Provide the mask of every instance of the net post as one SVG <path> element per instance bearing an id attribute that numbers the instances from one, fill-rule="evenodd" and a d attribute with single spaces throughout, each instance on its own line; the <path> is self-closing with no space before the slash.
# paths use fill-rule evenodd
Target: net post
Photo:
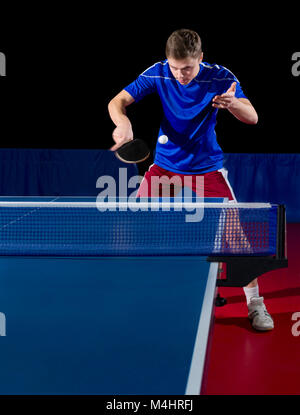
<path id="1" fill-rule="evenodd" d="M 284 205 L 277 205 L 277 210 L 276 251 L 273 255 L 265 256 L 236 256 L 232 255 L 228 256 L 210 256 L 206 259 L 210 262 L 221 262 L 226 263 L 227 271 L 227 279 L 217 279 L 217 286 L 223 286 L 242 287 L 247 285 L 256 278 L 270 271 L 288 267 L 287 251 L 286 248 L 286 213 Z"/>
<path id="2" fill-rule="evenodd" d="M 281 204 L 282 205 L 278 205 L 277 212 L 277 234 L 276 253 L 276 259 L 281 260 L 286 258 L 286 211 L 285 206 Z"/>

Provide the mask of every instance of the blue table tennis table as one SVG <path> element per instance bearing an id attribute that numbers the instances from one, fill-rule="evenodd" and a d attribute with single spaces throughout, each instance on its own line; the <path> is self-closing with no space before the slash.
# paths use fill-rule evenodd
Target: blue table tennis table
<path id="1" fill-rule="evenodd" d="M 206 256 L 149 256 L 59 257 L 2 255 L 0 259 L 0 368 L 0 395 L 196 395 L 200 393 L 205 375 L 209 337 L 211 333 L 218 266 L 217 262 L 208 262 Z"/>

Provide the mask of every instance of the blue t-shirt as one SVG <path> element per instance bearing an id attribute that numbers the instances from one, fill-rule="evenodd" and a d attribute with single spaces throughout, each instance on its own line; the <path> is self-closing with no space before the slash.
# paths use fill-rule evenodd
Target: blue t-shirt
<path id="1" fill-rule="evenodd" d="M 153 65 L 145 71 L 133 82 L 124 88 L 137 102 L 147 95 L 153 93 L 158 93 L 161 100 L 164 114 L 159 131 L 159 136 L 164 135 L 168 136 L 168 141 L 165 145 L 157 142 L 154 162 L 159 166 L 170 171 L 183 174 L 200 174 L 220 169 L 223 165 L 223 153 L 217 141 L 215 130 L 218 109 L 212 107 L 212 100 L 215 96 L 226 92 L 233 82 L 237 82 L 235 97 L 240 98 L 246 98 L 237 79 L 228 69 L 216 64 L 200 63 L 200 70 L 196 77 L 187 85 L 181 85 L 172 75 L 167 59 Z"/>

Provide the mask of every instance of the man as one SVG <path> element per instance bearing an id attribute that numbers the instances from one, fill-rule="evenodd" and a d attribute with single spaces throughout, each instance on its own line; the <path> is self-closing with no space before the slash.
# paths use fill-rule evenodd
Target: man
<path id="1" fill-rule="evenodd" d="M 160 196 L 162 189 L 158 181 L 150 180 L 154 177 L 170 179 L 175 178 L 183 179 L 188 176 L 191 180 L 187 182 L 194 192 L 205 197 L 220 197 L 235 201 L 232 190 L 223 171 L 223 153 L 217 142 L 215 130 L 217 111 L 224 108 L 243 123 L 255 124 L 259 121 L 256 111 L 244 93 L 237 78 L 227 69 L 219 65 L 204 63 L 201 40 L 196 32 L 184 28 L 171 33 L 166 45 L 166 60 L 156 63 L 145 71 L 135 80 L 110 101 L 108 108 L 110 116 L 116 127 L 113 133 L 115 144 L 111 150 L 115 150 L 126 141 L 133 139 L 132 125 L 126 114 L 126 107 L 134 102 L 139 102 L 146 94 L 159 93 L 164 113 L 158 136 L 167 136 L 167 142 L 163 143 L 157 142 L 154 164 L 150 167 L 143 180 L 138 191 L 138 196 Z M 250 319 L 254 328 L 261 331 L 273 329 L 274 323 L 263 302 L 263 298 L 259 296 L 259 287 L 256 279 L 244 288 Z M 196 179 L 199 177 L 204 178 L 202 182 Z M 203 183 L 205 189 L 198 184 Z"/>

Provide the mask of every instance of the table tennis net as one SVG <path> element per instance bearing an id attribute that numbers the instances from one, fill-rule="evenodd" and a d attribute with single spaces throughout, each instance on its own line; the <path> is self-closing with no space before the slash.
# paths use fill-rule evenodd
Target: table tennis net
<path id="1" fill-rule="evenodd" d="M 276 253 L 277 215 L 277 207 L 273 205 L 236 204 L 198 205 L 197 209 L 202 212 L 201 220 L 186 220 L 196 217 L 192 210 L 169 208 L 160 208 L 133 211 L 129 206 L 127 209 L 116 204 L 114 208 L 99 210 L 95 203 L 44 203 L 36 204 L 18 202 L 20 203 L 0 203 L 0 255 L 51 256 L 140 256 L 163 255 L 272 255 Z"/>

